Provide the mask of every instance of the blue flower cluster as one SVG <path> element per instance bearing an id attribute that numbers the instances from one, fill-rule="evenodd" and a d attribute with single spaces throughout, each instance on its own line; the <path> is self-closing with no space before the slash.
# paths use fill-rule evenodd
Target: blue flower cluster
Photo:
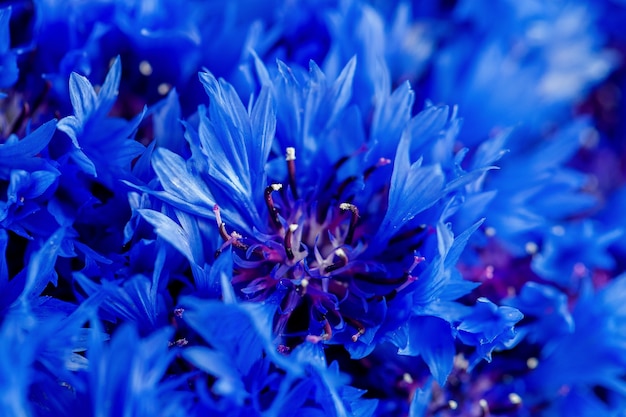
<path id="1" fill-rule="evenodd" d="M 616 22 L 626 18 L 624 3 L 577 0 L 387 2 L 371 0 L 273 1 L 124 0 L 15 0 L 0 7 L 0 416 L 68 416 L 412 416 L 621 416 L 626 408 L 626 163 L 626 134 L 622 96 L 626 91 L 626 40 Z"/>

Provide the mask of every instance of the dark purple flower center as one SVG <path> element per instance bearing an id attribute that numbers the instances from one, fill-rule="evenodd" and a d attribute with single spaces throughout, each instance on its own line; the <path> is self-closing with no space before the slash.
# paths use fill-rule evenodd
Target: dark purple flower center
<path id="1" fill-rule="evenodd" d="M 370 327 L 374 327 L 384 317 L 363 318 L 367 303 L 387 301 L 417 279 L 411 275 L 415 266 L 424 259 L 416 256 L 412 265 L 397 277 L 392 277 L 380 260 L 365 256 L 368 244 L 367 239 L 372 233 L 371 214 L 367 213 L 362 217 L 356 204 L 320 198 L 309 202 L 299 196 L 295 165 L 295 150 L 288 148 L 286 158 L 288 177 L 285 183 L 273 183 L 266 187 L 264 197 L 267 208 L 270 233 L 244 237 L 236 232 L 229 232 L 221 218 L 218 206 L 214 208 L 219 229 L 224 243 L 215 256 L 230 244 L 235 250 L 235 263 L 232 282 L 236 291 L 249 301 L 264 301 L 276 294 L 281 298 L 279 311 L 275 318 L 274 331 L 283 352 L 306 340 L 313 342 L 328 341 L 333 337 L 333 331 L 348 332 L 348 341 L 356 342 Z M 347 181 L 355 181 L 351 177 L 336 184 L 330 195 L 341 196 Z M 362 173 L 365 179 L 378 167 L 386 165 L 390 161 L 382 161 Z M 346 163 L 344 158 L 334 165 Z M 387 193 L 386 187 L 380 193 Z"/>

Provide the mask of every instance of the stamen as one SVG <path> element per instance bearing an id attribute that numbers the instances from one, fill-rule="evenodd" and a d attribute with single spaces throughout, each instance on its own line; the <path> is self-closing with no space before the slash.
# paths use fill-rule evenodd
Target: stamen
<path id="1" fill-rule="evenodd" d="M 291 349 L 291 348 L 285 345 L 280 344 L 280 345 L 277 346 L 277 352 L 283 354 L 287 354 Z"/>
<path id="2" fill-rule="evenodd" d="M 335 251 L 335 255 L 339 257 L 340 259 L 339 261 L 332 264 L 324 268 L 324 273 L 329 273 L 341 268 L 347 264 L 348 263 L 348 259 L 347 255 L 343 249 L 338 247 Z"/>
<path id="3" fill-rule="evenodd" d="M 359 328 L 357 332 L 351 337 L 352 341 L 355 342 L 365 333 L 365 329 L 363 328 Z"/>
<path id="4" fill-rule="evenodd" d="M 407 372 L 405 373 L 404 373 L 402 378 L 405 383 L 410 385 L 414 383 L 414 381 L 411 375 Z"/>
<path id="5" fill-rule="evenodd" d="M 480 399 L 479 402 L 479 406 L 481 407 L 482 411 L 481 416 L 484 417 L 488 417 L 491 415 L 490 412 L 488 402 L 484 399 Z"/>
<path id="6" fill-rule="evenodd" d="M 351 155 L 347 155 L 342 157 L 333 164 L 333 171 L 337 171 L 352 157 Z"/>
<path id="7" fill-rule="evenodd" d="M 306 296 L 306 291 L 309 284 L 309 283 L 308 279 L 304 278 L 303 278 L 300 283 L 296 288 L 296 290 L 301 297 L 303 297 L 305 294 Z"/>
<path id="8" fill-rule="evenodd" d="M 336 178 L 336 174 L 343 165 L 352 158 L 361 153 L 367 152 L 368 148 L 364 143 L 361 147 L 351 154 L 344 156 L 337 160 L 333 165 L 332 173 L 329 177 L 323 188 L 324 190 L 328 190 L 331 186 L 333 182 Z"/>
<path id="9" fill-rule="evenodd" d="M 455 400 L 450 400 L 446 403 L 442 404 L 433 410 L 432 415 L 437 415 L 442 412 L 451 410 L 452 411 L 456 410 L 458 408 L 458 404 Z"/>
<path id="10" fill-rule="evenodd" d="M 539 250 L 538 245 L 534 242 L 530 241 L 525 244 L 525 250 L 527 254 L 531 255 L 535 255 L 538 251 Z"/>
<path id="11" fill-rule="evenodd" d="M 184 308 L 175 308 L 174 311 L 174 315 L 178 318 L 183 318 Z"/>
<path id="12" fill-rule="evenodd" d="M 536 367 L 540 364 L 539 363 L 538 359 L 534 357 L 529 357 L 526 363 L 528 368 L 532 370 L 533 369 L 538 368 Z"/>
<path id="13" fill-rule="evenodd" d="M 381 157 L 377 162 L 376 164 L 369 167 L 364 171 L 364 180 L 367 180 L 376 169 L 387 165 L 391 163 L 391 160 L 386 158 Z"/>
<path id="14" fill-rule="evenodd" d="M 213 210 L 216 218 L 216 222 L 218 226 L 219 232 L 224 241 L 228 241 L 231 237 L 230 236 L 226 230 L 225 224 L 222 220 L 219 206 L 215 203 Z"/>
<path id="15" fill-rule="evenodd" d="M 148 61 L 144 60 L 140 62 L 139 67 L 139 71 L 142 75 L 146 76 L 150 76 L 153 72 L 153 69 L 151 65 Z"/>
<path id="16" fill-rule="evenodd" d="M 279 219 L 278 212 L 275 206 L 273 201 L 272 194 L 274 191 L 278 191 L 282 188 L 282 184 L 277 183 L 269 185 L 265 190 L 264 195 L 265 202 L 268 208 L 272 222 L 274 226 L 280 229 L 282 225 Z"/>
<path id="17" fill-rule="evenodd" d="M 242 236 L 238 234 L 239 233 L 233 231 L 229 237 L 220 247 L 220 248 L 216 250 L 215 254 L 215 258 L 219 257 L 219 256 L 224 250 L 226 248 L 230 245 L 241 248 L 247 248 L 248 247 L 237 240 L 242 238 Z"/>
<path id="18" fill-rule="evenodd" d="M 179 339 L 173 342 L 168 342 L 168 347 L 182 347 L 187 345 L 188 344 L 188 340 L 185 338 L 181 338 L 183 339 Z"/>
<path id="19" fill-rule="evenodd" d="M 510 402 L 514 405 L 518 405 L 522 403 L 522 399 L 517 393 L 513 392 L 511 393 L 510 393 L 508 397 Z"/>
<path id="20" fill-rule="evenodd" d="M 394 290 L 391 292 L 395 291 L 395 295 L 396 294 L 403 290 L 411 284 L 416 281 L 419 278 L 411 275 L 409 275 L 406 282 L 404 283 Z"/>
<path id="21" fill-rule="evenodd" d="M 421 256 L 414 256 L 414 260 L 411 266 L 406 273 L 406 280 L 402 283 L 396 288 L 392 290 L 384 296 L 388 302 L 389 301 L 392 300 L 396 295 L 418 279 L 420 277 L 411 275 L 411 274 L 417 265 L 425 260 L 425 258 Z M 369 300 L 381 300 L 383 296 L 374 296 L 367 299 Z"/>
<path id="22" fill-rule="evenodd" d="M 357 333 L 356 333 L 351 337 L 353 342 L 356 342 L 364 333 L 365 335 L 365 327 L 358 321 L 349 317 L 343 316 L 344 320 L 353 327 L 357 329 Z"/>
<path id="23" fill-rule="evenodd" d="M 289 260 L 293 260 L 295 258 L 292 247 L 292 236 L 294 231 L 297 230 L 298 226 L 297 224 L 290 224 L 284 238 L 284 244 L 285 250 L 287 257 Z"/>
<path id="24" fill-rule="evenodd" d="M 410 268 L 408 269 L 407 274 L 411 274 L 417 265 L 424 261 L 425 261 L 425 257 L 421 256 L 414 256 L 414 260 Z"/>
<path id="25" fill-rule="evenodd" d="M 316 344 L 322 341 L 327 341 L 328 339 L 329 341 L 332 336 L 332 329 L 328 321 L 325 316 L 324 319 L 324 333 L 320 336 L 312 335 L 308 335 L 306 336 L 306 340 L 312 343 Z"/>
<path id="26" fill-rule="evenodd" d="M 293 197 L 297 200 L 299 199 L 296 184 L 296 171 L 295 173 L 296 168 L 295 164 L 296 156 L 294 147 L 286 147 L 286 155 L 285 159 L 287 163 L 288 175 L 288 180 L 289 184 Z"/>
<path id="27" fill-rule="evenodd" d="M 219 230 L 220 235 L 224 241 L 222 245 L 215 253 L 215 258 L 219 257 L 225 248 L 232 244 L 235 247 L 243 250 L 247 250 L 249 246 L 239 241 L 244 237 L 238 233 L 234 231 L 230 234 L 227 232 L 225 224 L 222 220 L 219 207 L 216 203 L 213 209 L 215 215 Z"/>
<path id="28" fill-rule="evenodd" d="M 355 205 L 348 203 L 340 203 L 340 209 L 344 211 L 351 211 L 351 218 L 349 227 L 348 232 L 345 239 L 345 244 L 351 245 L 354 237 L 355 228 L 359 217 L 359 213 L 358 209 Z"/>
<path id="29" fill-rule="evenodd" d="M 162 83 L 158 85 L 157 90 L 158 93 L 163 96 L 169 93 L 170 90 L 171 92 L 172 86 L 168 83 Z"/>

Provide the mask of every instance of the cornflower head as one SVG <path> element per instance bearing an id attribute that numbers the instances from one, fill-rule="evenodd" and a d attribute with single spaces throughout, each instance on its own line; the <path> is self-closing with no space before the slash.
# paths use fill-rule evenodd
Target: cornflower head
<path id="1" fill-rule="evenodd" d="M 618 415 L 626 400 L 623 388 L 624 361 L 622 343 L 623 309 L 621 305 L 625 283 L 623 275 L 614 278 L 601 289 L 593 289 L 592 279 L 585 279 L 581 291 L 571 296 L 553 286 L 530 282 L 525 285 L 518 296 L 509 298 L 502 303 L 515 306 L 525 313 L 525 319 L 517 326 L 522 340 L 512 349 L 495 358 L 491 364 L 482 364 L 468 373 L 463 360 L 457 360 L 446 387 L 430 386 L 420 400 L 425 415 L 454 416 L 458 415 L 479 416 L 491 415 L 542 416 L 556 416 L 574 414 L 583 416 L 604 415 Z"/>
<path id="2" fill-rule="evenodd" d="M 416 388 L 411 379 L 405 377 L 404 381 L 413 384 L 414 391 L 409 415 L 432 416 L 556 416 L 574 414 L 583 416 L 604 415 L 618 415 L 624 405 L 622 344 L 620 327 L 623 322 L 621 308 L 615 304 L 623 294 L 624 277 L 620 275 L 600 290 L 592 289 L 591 280 L 586 280 L 584 289 L 575 296 L 569 296 L 553 286 L 530 282 L 524 286 L 519 295 L 503 301 L 524 311 L 525 318 L 518 326 L 521 341 L 513 348 L 495 357 L 492 363 L 483 363 L 469 369 L 466 357 L 460 353 L 455 357 L 454 366 L 445 387 L 428 382 Z M 389 407 L 396 407 L 403 401 L 395 401 Z M 581 366 L 572 366 L 573 362 Z"/>
<path id="3" fill-rule="evenodd" d="M 567 120 L 574 105 L 582 100 L 591 87 L 604 79 L 615 65 L 615 54 L 604 47 L 605 43 L 597 22 L 595 4 L 575 1 L 558 1 L 546 7 L 540 2 L 499 2 L 493 9 L 480 2 L 463 1 L 458 4 L 453 15 L 464 32 L 471 31 L 475 35 L 453 38 L 437 57 L 434 67 L 430 96 L 437 100 L 453 100 L 466 110 L 466 127 L 460 138 L 468 145 L 477 142 L 493 131 L 520 124 L 536 136 L 550 126 Z M 491 15 L 498 15 L 498 24 L 491 24 Z M 500 90 L 502 94 L 491 94 Z"/>
<path id="4" fill-rule="evenodd" d="M 626 281 L 622 274 L 599 290 L 593 289 L 589 280 L 581 291 L 572 313 L 574 325 L 573 330 L 549 342 L 541 353 L 536 369 L 528 375 L 525 381 L 529 396 L 529 403 L 546 415 L 561 415 L 576 412 L 583 416 L 600 414 L 611 415 L 612 411 L 622 409 L 626 400 L 624 393 L 623 371 L 625 366 L 623 358 L 623 299 Z M 580 367 L 572 367 L 571 363 L 578 363 Z"/>
<path id="5" fill-rule="evenodd" d="M 465 152 L 454 155 L 453 147 L 460 120 L 446 106 L 429 106 L 415 117 L 411 117 L 413 94 L 406 84 L 393 93 L 376 113 L 369 140 L 358 110 L 349 104 L 356 61 L 351 59 L 336 80 L 330 82 L 313 61 L 308 72 L 279 62 L 274 76 L 258 59 L 256 64 L 262 89 L 246 110 L 232 86 L 206 72 L 199 77 L 210 99 L 209 107 L 200 106 L 196 123 L 185 123 L 191 155 L 187 160 L 166 148 L 155 148 L 151 163 L 160 184 L 133 186 L 156 198 L 152 208 L 138 208 L 140 215 L 155 227 L 156 233 L 189 259 L 197 285 L 206 288 L 226 277 L 231 281 L 237 299 L 259 303 L 271 311 L 274 345 L 286 354 L 304 343 L 341 344 L 355 358 L 363 357 L 384 341 L 392 342 L 406 355 L 422 355 L 442 385 L 452 365 L 455 335 L 463 333 L 462 341 L 476 348 L 475 359 L 490 358 L 491 350 L 505 346 L 514 334 L 513 326 L 521 317 L 516 309 L 501 310 L 484 299 L 473 308 L 454 302 L 476 286 L 463 280 L 454 267 L 466 243 L 479 222 L 455 237 L 447 218 L 461 209 L 465 186 L 482 177 L 495 159 L 484 158 L 485 164 L 467 172 L 460 166 Z M 213 240 L 206 228 L 206 218 L 214 221 L 213 231 L 222 241 L 215 253 L 216 261 L 207 260 L 203 242 Z M 485 327 L 473 324 L 474 315 L 485 316 Z M 220 292 L 208 291 L 204 294 L 215 297 Z M 166 203 L 160 211 L 158 201 Z"/>

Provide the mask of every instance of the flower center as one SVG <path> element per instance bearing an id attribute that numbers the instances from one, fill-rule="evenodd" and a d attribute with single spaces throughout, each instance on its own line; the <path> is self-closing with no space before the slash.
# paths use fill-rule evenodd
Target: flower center
<path id="1" fill-rule="evenodd" d="M 369 320 L 366 315 L 350 312 L 367 310 L 366 303 L 391 300 L 399 292 L 416 280 L 411 271 L 424 259 L 416 256 L 412 265 L 398 278 L 388 277 L 379 262 L 359 258 L 367 250 L 367 221 L 363 222 L 357 205 L 346 201 L 338 203 L 335 198 L 319 198 L 308 203 L 298 193 L 294 148 L 287 148 L 286 159 L 288 177 L 285 183 L 272 183 L 264 189 L 264 200 L 267 208 L 270 233 L 244 237 L 236 232 L 228 232 L 221 218 L 219 207 L 215 206 L 214 211 L 220 234 L 224 242 L 216 253 L 217 257 L 228 244 L 234 247 L 233 287 L 248 301 L 263 301 L 277 294 L 281 297 L 279 309 L 274 321 L 274 330 L 280 351 L 285 352 L 306 340 L 314 343 L 331 340 L 333 334 L 342 333 L 347 342 L 357 342 L 381 317 Z M 334 196 L 341 196 L 348 182 L 356 180 L 350 177 L 337 185 Z M 378 167 L 386 165 L 388 160 L 364 170 L 363 177 L 367 177 Z M 348 158 L 342 158 L 335 166 L 345 163 Z M 369 289 L 364 291 L 358 283 L 365 284 Z"/>

